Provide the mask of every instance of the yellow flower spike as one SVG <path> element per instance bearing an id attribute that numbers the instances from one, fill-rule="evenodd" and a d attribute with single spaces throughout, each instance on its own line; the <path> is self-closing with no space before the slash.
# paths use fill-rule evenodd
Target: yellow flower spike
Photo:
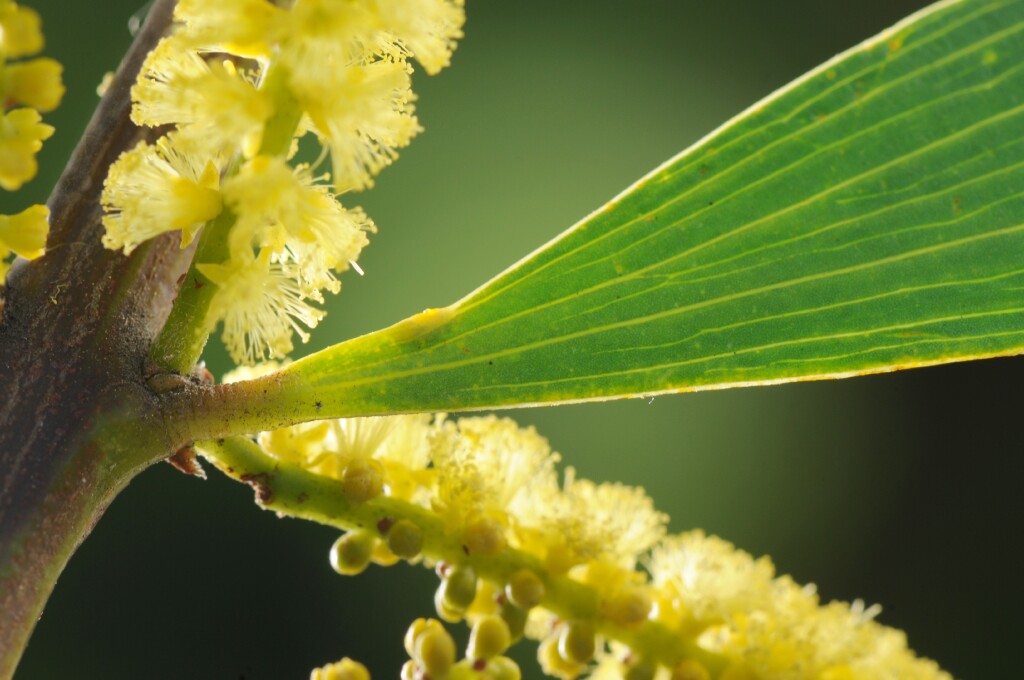
<path id="1" fill-rule="evenodd" d="M 43 112 L 48 112 L 57 108 L 65 92 L 65 88 L 62 82 L 63 65 L 51 58 L 38 58 L 28 61 L 6 65 L 3 71 L 3 98 L 7 101 L 17 102 Z"/>
<path id="2" fill-rule="evenodd" d="M 55 130 L 52 126 L 42 123 L 40 114 L 32 108 L 22 108 L 9 111 L 0 119 L 0 187 L 9 191 L 16 191 L 26 182 L 35 177 L 38 168 L 35 156 L 42 146 L 42 141 L 49 138 Z"/>
<path id="3" fill-rule="evenodd" d="M 373 0 L 369 4 L 373 9 L 381 26 L 402 51 L 415 57 L 427 73 L 433 75 L 449 65 L 457 40 L 463 37 L 462 28 L 465 21 L 464 0 Z"/>
<path id="4" fill-rule="evenodd" d="M 346 657 L 340 661 L 313 670 L 310 675 L 310 680 L 370 680 L 370 673 L 363 664 Z"/>
<path id="5" fill-rule="evenodd" d="M 44 38 L 41 29 L 41 19 L 38 13 L 31 8 L 18 5 L 12 2 L 0 6 L 0 53 L 9 58 L 14 58 L 36 54 L 44 48 Z"/>
<path id="6" fill-rule="evenodd" d="M 109 170 L 101 197 L 105 212 L 103 223 L 106 230 L 102 243 L 109 249 L 123 248 L 127 255 L 142 242 L 167 231 L 180 230 L 183 248 L 193 240 L 198 230 L 222 211 L 222 203 L 219 188 L 219 170 L 209 159 L 197 156 L 177 146 L 177 137 L 173 135 L 161 139 L 155 144 L 142 143 L 122 154 Z"/>
<path id="7" fill-rule="evenodd" d="M 356 575 L 364 571 L 369 564 L 378 540 L 373 534 L 365 531 L 353 531 L 345 534 L 338 538 L 332 546 L 329 554 L 330 564 L 335 571 L 343 575 Z"/>
<path id="8" fill-rule="evenodd" d="M 268 93 L 258 90 L 255 85 L 256 73 L 239 72 L 231 62 L 213 60 L 208 62 L 192 49 L 180 33 L 161 41 L 144 62 L 137 82 L 132 89 L 132 120 L 137 124 L 151 127 L 173 125 L 197 148 L 211 155 L 230 153 L 240 147 L 251 152 L 258 143 L 265 123 L 274 112 L 273 102 Z"/>
<path id="9" fill-rule="evenodd" d="M 12 251 L 19 256 L 30 260 L 39 257 L 44 253 L 49 226 L 49 209 L 44 205 L 33 205 L 19 213 L 9 216 L 0 214 L 0 252 L 6 257 L 5 251 Z"/>
<path id="10" fill-rule="evenodd" d="M 298 334 L 304 343 L 310 337 L 300 324 L 313 329 L 323 317 L 324 312 L 307 304 L 291 270 L 285 265 L 270 262 L 270 252 L 263 250 L 257 258 L 231 260 L 221 264 L 198 264 L 196 268 L 218 286 L 207 313 L 207 324 L 211 329 L 220 321 L 224 322 L 223 340 L 236 363 L 251 364 L 268 357 L 282 357 L 292 350 L 292 333 Z"/>

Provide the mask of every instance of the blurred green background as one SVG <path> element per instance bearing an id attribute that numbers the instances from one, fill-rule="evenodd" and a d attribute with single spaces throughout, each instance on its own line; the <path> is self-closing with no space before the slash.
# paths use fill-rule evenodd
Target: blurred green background
<path id="1" fill-rule="evenodd" d="M 525 424 L 534 424 L 584 477 L 643 485 L 672 519 L 673 531 L 702 526 L 753 553 L 772 555 L 780 571 L 817 584 L 824 597 L 883 604 L 882 622 L 906 629 L 912 647 L 963 678 L 1012 677 L 1023 629 L 1019 549 L 1022 360 L 1006 359 L 856 379 L 523 411 L 510 414 Z M 748 0 L 516 1 L 472 0 L 466 32 L 451 69 L 432 79 L 417 73 L 418 111 L 426 130 L 367 194 L 347 198 L 365 207 L 381 229 L 360 262 L 367 275 L 345 274 L 343 291 L 305 352 L 384 326 L 426 307 L 451 303 L 582 217 L 649 170 L 758 99 L 826 59 L 927 4 L 910 0 Z M 250 490 L 213 473 L 207 482 L 186 478 L 162 463 L 141 476 L 118 498 L 62 576 L 16 678 L 276 679 L 308 677 L 309 668 L 348 655 L 366 662 L 377 678 L 396 677 L 403 658 L 401 635 L 412 618 L 432 613 L 433 574 L 413 567 L 374 568 L 356 579 L 335 576 L 325 558 L 336 531 L 274 516 L 255 507 Z M 42 154 L 43 171 L 26 192 L 2 198 L 6 210 L 45 196 L 96 101 L 95 88 L 104 72 L 114 69 L 129 40 L 128 21 L 142 0 L 34 0 L 44 16 L 50 54 L 65 63 L 69 97 L 47 120 L 59 129 Z M 211 342 L 208 362 L 218 376 L 227 367 L 219 339 Z"/>

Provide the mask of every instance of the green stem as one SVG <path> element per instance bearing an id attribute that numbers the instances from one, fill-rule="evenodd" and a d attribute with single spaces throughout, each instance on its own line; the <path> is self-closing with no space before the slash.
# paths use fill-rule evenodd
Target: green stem
<path id="1" fill-rule="evenodd" d="M 422 554 L 429 561 L 468 565 L 481 577 L 501 587 L 519 570 L 528 569 L 537 574 L 545 585 L 545 598 L 540 605 L 563 619 L 595 619 L 599 614 L 601 595 L 596 589 L 566 576 L 551 574 L 534 555 L 509 547 L 494 555 L 467 555 L 459 534 L 448 531 L 442 519 L 428 509 L 399 499 L 381 496 L 363 503 L 352 502 L 347 499 L 340 481 L 315 474 L 289 463 L 271 457 L 252 441 L 240 437 L 197 444 L 198 450 L 225 474 L 254 488 L 257 503 L 265 509 L 347 530 L 375 530 L 381 523 L 405 519 L 415 523 L 424 535 Z M 672 668 L 684 659 L 695 659 L 717 677 L 727 665 L 726 659 L 701 647 L 659 622 L 648 620 L 637 626 L 624 626 L 597 617 L 598 632 L 610 638 L 627 644 L 640 657 Z"/>
<path id="2" fill-rule="evenodd" d="M 207 317 L 210 304 L 218 287 L 197 269 L 196 265 L 206 263 L 222 263 L 230 257 L 228 238 L 236 219 L 234 213 L 226 209 L 203 228 L 192 264 L 183 280 L 167 322 L 153 343 L 150 357 L 153 362 L 165 370 L 187 375 L 198 362 L 212 329 Z M 259 89 L 270 94 L 274 104 L 274 115 L 265 123 L 259 154 L 282 156 L 287 154 L 303 112 L 288 86 L 288 71 L 282 66 L 274 62 L 268 67 Z M 239 166 L 237 160 L 225 170 L 225 177 L 235 174 Z"/>

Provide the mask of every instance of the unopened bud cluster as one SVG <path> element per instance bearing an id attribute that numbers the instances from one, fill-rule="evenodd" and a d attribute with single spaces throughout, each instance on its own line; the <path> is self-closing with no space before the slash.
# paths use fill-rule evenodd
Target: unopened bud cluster
<path id="1" fill-rule="evenodd" d="M 909 678 L 917 680 L 950 680 L 933 662 L 913 656 L 902 633 L 874 622 L 878 609 L 835 602 L 822 606 L 812 586 L 799 586 L 786 576 L 777 577 L 768 558 L 755 559 L 722 540 L 697 531 L 667 537 L 667 517 L 656 510 L 642 489 L 578 479 L 570 467 L 560 478 L 548 443 L 533 430 L 493 416 L 460 418 L 417 415 L 338 420 L 304 424 L 262 434 L 257 438 L 266 456 L 336 480 L 352 507 L 386 507 L 389 514 L 374 527 L 363 524 L 341 537 L 331 551 L 332 566 L 342 574 L 356 574 L 372 563 L 387 565 L 401 559 L 433 566 L 441 580 L 433 601 L 439 619 L 451 623 L 466 620 L 472 627 L 469 649 L 461 662 L 441 621 L 417 621 L 405 642 L 411 659 L 402 675 L 407 679 L 514 678 L 519 674 L 501 654 L 521 636 L 540 641 L 537 658 L 546 674 L 565 680 L 588 674 L 602 680 L 767 680 Z M 377 496 L 349 492 L 345 481 L 352 469 L 375 471 Z"/>
<path id="2" fill-rule="evenodd" d="M 0 187 L 7 191 L 14 191 L 36 176 L 38 167 L 36 156 L 45 140 L 53 134 L 55 128 L 42 122 L 41 114 L 55 109 L 64 95 L 61 64 L 48 57 L 29 58 L 41 51 L 44 45 L 40 16 L 34 10 L 9 0 L 0 0 L 0 130 Z M 12 253 L 27 259 L 33 259 L 43 254 L 48 230 L 48 209 L 41 205 L 34 205 L 14 215 L 0 215 L 0 287 L 4 280 Z"/>

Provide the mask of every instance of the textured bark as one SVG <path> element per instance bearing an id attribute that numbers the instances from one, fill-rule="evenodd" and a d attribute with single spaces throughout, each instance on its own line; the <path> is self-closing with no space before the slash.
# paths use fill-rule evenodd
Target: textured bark
<path id="1" fill-rule="evenodd" d="M 129 90 L 144 57 L 168 27 L 175 0 L 157 0 L 50 198 L 51 228 L 45 256 L 13 268 L 8 279 L 0 331 L 0 369 L 4 386 L 0 400 L 0 613 L 0 678 L 10 677 L 53 585 L 68 558 L 118 491 L 142 468 L 168 454 L 157 396 L 146 387 L 146 355 L 154 333 L 166 317 L 188 254 L 170 234 L 138 248 L 129 256 L 102 248 L 99 197 L 107 167 L 122 152 L 153 131 L 141 131 L 129 121 Z"/>

